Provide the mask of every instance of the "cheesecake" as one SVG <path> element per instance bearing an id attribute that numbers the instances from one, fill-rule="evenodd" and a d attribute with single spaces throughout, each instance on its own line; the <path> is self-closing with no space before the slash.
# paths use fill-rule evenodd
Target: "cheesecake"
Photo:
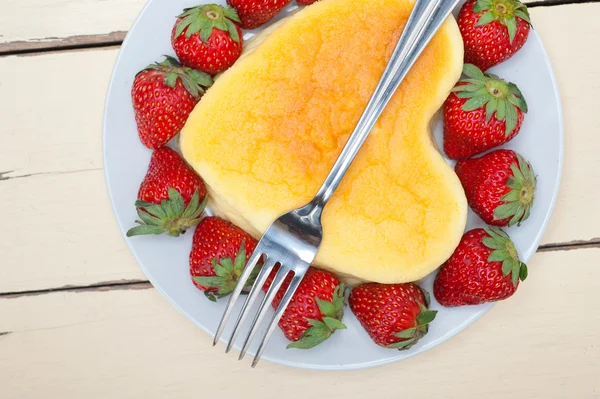
<path id="1" fill-rule="evenodd" d="M 412 0 L 321 0 L 262 32 L 234 65 L 220 76 L 194 109 L 180 135 L 180 148 L 186 160 L 205 180 L 212 203 L 220 214 L 258 238 L 278 216 L 310 201 L 317 192 L 358 121 L 378 82 L 414 5 Z M 439 152 L 432 139 L 432 125 L 436 114 L 461 73 L 463 62 L 463 43 L 455 20 L 450 16 L 421 55 L 387 106 L 323 213 L 323 240 L 314 265 L 360 281 L 399 283 L 418 280 L 428 275 L 449 258 L 459 242 L 466 224 L 467 202 L 458 178 Z"/>

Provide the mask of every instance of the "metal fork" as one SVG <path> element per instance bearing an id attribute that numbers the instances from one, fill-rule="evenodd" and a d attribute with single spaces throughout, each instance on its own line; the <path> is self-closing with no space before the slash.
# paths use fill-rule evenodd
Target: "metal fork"
<path id="1" fill-rule="evenodd" d="M 363 143 L 397 88 L 426 46 L 460 0 L 416 0 L 415 4 L 404 30 L 381 78 L 359 122 L 322 186 L 312 201 L 308 204 L 283 215 L 273 222 L 263 235 L 247 264 L 229 301 L 214 338 L 215 346 L 222 334 L 236 302 L 253 270 L 261 259 L 264 263 L 247 297 L 239 314 L 226 350 L 230 351 L 250 310 L 260 294 L 261 289 L 276 265 L 279 264 L 279 269 L 254 318 L 239 357 L 240 361 L 244 357 L 276 294 L 289 274 L 293 274 L 290 284 L 269 323 L 252 364 L 254 368 L 264 351 L 267 343 L 278 322 L 305 274 L 315 257 L 320 246 L 323 234 L 321 222 L 321 215 L 324 207 L 338 186 Z"/>

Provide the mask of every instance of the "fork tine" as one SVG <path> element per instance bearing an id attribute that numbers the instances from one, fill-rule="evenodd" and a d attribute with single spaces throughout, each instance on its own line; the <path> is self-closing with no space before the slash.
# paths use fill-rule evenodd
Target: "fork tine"
<path id="1" fill-rule="evenodd" d="M 304 276 L 304 273 L 295 273 L 293 278 L 276 311 L 270 322 L 266 332 L 262 340 L 252 363 L 252 367 L 255 367 L 260 359 L 273 332 L 298 287 Z"/>
<path id="2" fill-rule="evenodd" d="M 230 351 L 245 320 L 249 309 L 250 309 L 258 297 L 262 287 L 266 281 L 276 263 L 275 259 L 267 258 L 248 295 L 239 314 L 232 333 L 226 348 L 226 354 Z"/>
<path id="3" fill-rule="evenodd" d="M 274 298 L 290 271 L 289 269 L 281 265 L 277 273 L 256 314 L 239 356 L 239 360 L 242 360 L 245 355 L 252 340 L 257 331 L 260 324 Z"/>
<path id="4" fill-rule="evenodd" d="M 227 323 L 227 321 L 233 309 L 233 308 L 254 268 L 260 259 L 262 254 L 258 247 L 257 247 L 248 261 L 243 271 L 233 292 L 230 297 L 226 308 L 224 312 L 214 337 L 213 346 L 215 346 L 219 340 Z"/>

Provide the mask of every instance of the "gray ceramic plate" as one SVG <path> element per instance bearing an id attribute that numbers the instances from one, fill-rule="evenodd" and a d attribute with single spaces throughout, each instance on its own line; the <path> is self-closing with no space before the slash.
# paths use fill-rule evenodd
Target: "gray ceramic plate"
<path id="1" fill-rule="evenodd" d="M 131 227 L 137 215 L 133 206 L 139 185 L 145 173 L 151 153 L 139 142 L 131 103 L 130 90 L 135 74 L 152 62 L 162 59 L 161 54 L 174 54 L 170 44 L 170 33 L 176 16 L 183 8 L 197 5 L 199 0 L 151 0 L 142 11 L 123 43 L 111 79 L 106 101 L 103 132 L 105 173 L 114 211 L 123 234 Z M 526 117 L 520 134 L 504 147 L 516 150 L 530 160 L 539 177 L 535 204 L 530 219 L 520 227 L 507 230 L 516 244 L 522 259 L 529 260 L 536 250 L 551 215 L 557 194 L 562 166 L 563 146 L 563 122 L 559 95 L 551 65 L 537 32 L 532 30 L 528 41 L 522 50 L 510 60 L 492 70 L 496 74 L 519 85 L 528 102 L 530 110 Z M 434 301 L 432 306 L 440 311 L 427 336 L 409 351 L 402 352 L 380 348 L 373 343 L 348 309 L 344 319 L 348 329 L 335 334 L 315 351 L 286 350 L 287 341 L 278 329 L 262 359 L 291 366 L 316 369 L 355 369 L 391 363 L 423 352 L 447 340 L 473 323 L 489 310 L 491 305 L 444 309 Z M 136 238 L 126 240 L 139 265 L 152 283 L 174 307 L 207 333 L 213 335 L 225 305 L 223 301 L 216 304 L 210 302 L 192 284 L 189 276 L 188 263 L 192 234 L 188 234 L 179 239 L 173 239 L 165 236 Z M 484 225 L 477 217 L 470 213 L 467 229 Z M 535 284 L 535 268 L 530 271 L 530 278 L 522 289 L 532 289 Z M 431 291 L 434 276 L 430 275 L 423 283 L 424 288 Z M 441 126 L 437 126 L 435 134 L 441 149 Z M 222 346 L 214 349 L 214 356 L 224 356 Z"/>

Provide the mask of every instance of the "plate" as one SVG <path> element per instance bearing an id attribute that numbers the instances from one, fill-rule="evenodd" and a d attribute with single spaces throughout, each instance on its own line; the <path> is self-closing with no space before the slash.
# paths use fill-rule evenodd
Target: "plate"
<path id="1" fill-rule="evenodd" d="M 113 72 L 107 95 L 104 114 L 103 147 L 105 175 L 114 211 L 123 236 L 137 218 L 133 204 L 136 198 L 139 185 L 143 179 L 152 152 L 139 142 L 131 101 L 130 92 L 135 74 L 149 64 L 162 59 L 163 54 L 174 55 L 170 42 L 170 33 L 177 14 L 184 8 L 196 5 L 203 0 L 150 0 L 140 14 L 122 45 Z M 558 191 L 563 155 L 563 126 L 561 105 L 554 75 L 542 42 L 533 29 L 525 46 L 511 59 L 490 71 L 520 86 L 529 104 L 529 110 L 519 135 L 504 146 L 522 153 L 532 164 L 538 176 L 536 203 L 528 220 L 520 227 L 507 229 L 515 243 L 523 260 L 528 261 L 535 252 L 551 215 Z M 344 322 L 349 328 L 335 334 L 316 350 L 286 350 L 287 341 L 278 328 L 263 356 L 264 360 L 295 367 L 333 370 L 365 368 L 393 362 L 419 354 L 447 340 L 472 324 L 491 308 L 491 304 L 449 309 L 443 308 L 433 300 L 432 307 L 440 311 L 428 334 L 409 351 L 402 352 L 379 347 L 373 343 L 350 311 L 346 310 Z M 156 289 L 163 294 L 172 305 L 212 337 L 227 302 L 211 303 L 193 285 L 189 276 L 188 259 L 193 235 L 189 233 L 178 239 L 162 236 L 125 238 L 138 263 Z M 470 211 L 467 228 L 481 227 L 484 223 Z M 530 272 L 530 278 L 522 289 L 534 289 L 536 272 L 534 267 Z M 422 286 L 431 293 L 434 276 L 432 275 L 421 282 Z M 440 123 L 435 127 L 435 136 L 440 149 L 442 128 Z M 214 350 L 214 356 L 224 356 L 222 344 Z M 289 6 L 277 19 L 294 10 L 296 6 Z M 253 354 L 257 346 L 251 346 L 249 353 Z M 246 38 L 253 36 L 255 31 L 246 33 Z"/>

